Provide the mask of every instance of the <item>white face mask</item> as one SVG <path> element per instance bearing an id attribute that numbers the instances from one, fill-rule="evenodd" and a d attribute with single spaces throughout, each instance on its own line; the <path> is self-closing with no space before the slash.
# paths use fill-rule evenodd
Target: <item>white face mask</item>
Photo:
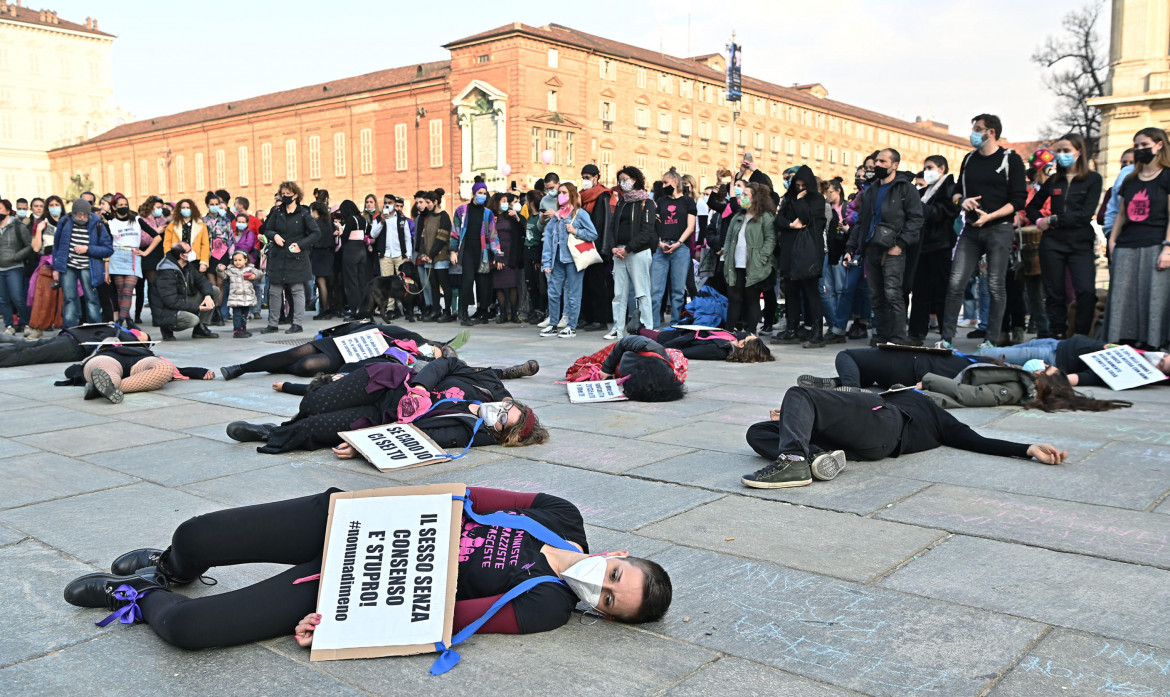
<path id="1" fill-rule="evenodd" d="M 933 184 L 941 178 L 941 173 L 937 170 L 933 169 L 928 169 L 923 171 L 923 178 L 928 186 Z"/>
<path id="2" fill-rule="evenodd" d="M 196 253 L 194 251 L 190 251 L 186 256 L 188 262 L 195 262 L 198 258 Z"/>
<path id="3" fill-rule="evenodd" d="M 607 556 L 589 556 L 579 561 L 561 573 L 563 579 L 578 598 L 595 609 L 598 607 L 607 567 Z"/>
<path id="4" fill-rule="evenodd" d="M 514 202 L 516 203 L 513 203 L 512 208 L 515 212 L 520 213 L 522 210 L 522 204 L 518 202 Z"/>
<path id="5" fill-rule="evenodd" d="M 383 210 L 383 214 L 387 216 L 391 216 L 394 212 L 394 208 L 391 206 L 384 206 Z"/>
<path id="6" fill-rule="evenodd" d="M 586 190 L 591 189 L 595 182 L 591 179 L 586 179 L 582 181 L 581 190 Z"/>
<path id="7" fill-rule="evenodd" d="M 479 414 L 484 420 L 484 425 L 490 428 L 495 429 L 503 417 L 509 410 L 512 405 L 512 402 L 488 402 L 480 405 Z"/>

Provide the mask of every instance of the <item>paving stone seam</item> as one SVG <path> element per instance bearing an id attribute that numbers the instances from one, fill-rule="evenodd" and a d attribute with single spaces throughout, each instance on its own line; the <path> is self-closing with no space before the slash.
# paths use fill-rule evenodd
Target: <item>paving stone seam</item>
<path id="1" fill-rule="evenodd" d="M 380 693 L 373 692 L 358 685 L 349 682 L 338 676 L 329 673 L 323 670 L 323 666 L 329 662 L 319 662 L 315 663 L 307 661 L 303 663 L 288 655 L 282 653 L 276 649 L 272 641 L 260 641 L 252 644 L 270 652 L 284 661 L 292 664 L 294 668 L 301 665 L 331 682 L 344 686 L 362 694 L 378 697 Z"/>
<path id="2" fill-rule="evenodd" d="M 568 467 L 598 474 L 617 476 L 629 476 L 624 472 L 613 472 L 598 470 L 572 464 L 543 460 L 535 456 L 524 456 L 512 455 L 518 459 L 523 459 L 538 463 L 557 466 Z M 687 448 L 685 452 L 665 456 L 631 465 L 631 469 L 659 462 L 676 457 L 692 454 L 702 449 L 692 448 L 685 446 L 675 446 L 682 448 Z M 513 448 L 495 445 L 485 448 L 491 453 L 510 455 Z M 664 480 L 650 480 L 644 477 L 630 476 L 636 479 L 646 479 L 650 481 L 661 482 Z M 650 441 L 646 442 L 651 445 L 669 445 Z M 681 486 L 690 486 L 674 482 L 664 482 Z M 716 453 L 720 451 L 706 451 Z"/>
<path id="3" fill-rule="evenodd" d="M 656 697 L 662 697 L 669 690 L 674 687 L 679 685 L 692 677 L 708 666 L 713 666 L 728 655 L 720 651 L 714 651 L 715 655 L 709 660 L 702 663 L 684 674 L 677 679 L 659 688 L 650 694 Z M 690 642 L 681 642 L 688 644 Z"/>
<path id="4" fill-rule="evenodd" d="M 917 559 L 935 548 L 945 543 L 956 535 L 943 529 L 944 534 L 940 537 L 935 539 L 912 554 L 908 555 L 885 570 L 873 576 L 865 585 L 869 585 L 878 586 L 887 576 L 908 565 Z M 911 526 L 914 527 L 928 529 L 923 526 Z"/>
<path id="5" fill-rule="evenodd" d="M 1153 512 L 1165 501 L 1170 497 L 1170 488 L 1169 488 L 1160 495 L 1148 506 L 1142 512 Z"/>
<path id="6" fill-rule="evenodd" d="M 881 512 L 887 510 L 896 505 L 938 484 L 937 482 L 930 482 L 925 486 L 880 506 L 876 509 L 861 515 L 861 517 L 870 519 L 881 520 L 873 517 Z M 899 477 L 896 475 L 882 475 L 909 481 L 923 481 L 914 479 Z"/>
<path id="7" fill-rule="evenodd" d="M 1034 639 L 1021 649 L 1005 667 L 997 672 L 997 676 L 990 681 L 984 688 L 977 693 L 976 697 L 984 697 L 1008 676 L 1012 673 L 1022 660 L 1053 631 L 1053 627 L 1041 622 L 1041 630 Z"/>
<path id="8" fill-rule="evenodd" d="M 645 523 L 629 530 L 629 532 L 634 533 L 649 526 L 664 523 L 676 517 L 693 512 L 697 510 L 720 501 L 729 495 L 723 491 L 723 495 L 718 498 L 703 502 L 689 508 L 670 514 L 663 518 Z M 663 541 L 674 542 L 670 540 L 662 540 L 659 538 L 648 538 Z"/>
<path id="9" fill-rule="evenodd" d="M 60 645 L 50 650 L 23 658 L 14 662 L 0 665 L 0 676 L 5 669 L 20 665 L 28 662 L 33 661 L 92 642 L 101 640 L 105 638 L 114 635 L 107 633 L 99 634 L 73 642 Z"/>
<path id="10" fill-rule="evenodd" d="M 108 470 L 114 473 L 127 477 L 131 477 L 137 480 L 113 486 L 96 489 L 77 492 L 45 499 L 41 500 L 33 501 L 15 506 L 0 508 L 0 515 L 13 511 L 17 511 L 27 507 L 50 503 L 80 496 L 97 493 L 105 492 L 131 486 L 135 486 L 147 481 L 135 475 L 131 475 L 113 470 Z M 84 463 L 97 467 L 102 466 L 86 462 Z M 6 523 L 10 528 L 12 523 Z M 155 482 L 150 482 L 157 485 L 159 485 Z"/>

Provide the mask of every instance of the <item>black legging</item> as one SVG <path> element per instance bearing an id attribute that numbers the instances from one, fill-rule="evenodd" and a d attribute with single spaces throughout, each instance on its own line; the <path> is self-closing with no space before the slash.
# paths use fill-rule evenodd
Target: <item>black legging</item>
<path id="1" fill-rule="evenodd" d="M 459 312 L 461 316 L 466 316 L 473 299 L 473 289 L 477 316 L 485 316 L 492 300 L 493 290 L 492 273 L 482 274 L 477 273 L 477 267 L 471 268 L 465 265 L 462 272 L 461 279 Z"/>
<path id="2" fill-rule="evenodd" d="M 525 281 L 529 297 L 532 312 L 547 313 L 547 279 L 541 268 L 541 247 L 525 247 L 524 254 Z M 622 317 L 620 321 L 624 322 L 627 319 Z"/>
<path id="3" fill-rule="evenodd" d="M 760 304 L 759 299 L 760 293 L 763 288 L 763 284 L 746 285 L 746 270 L 738 268 L 735 271 L 735 285 L 727 287 L 728 307 L 726 326 L 729 330 L 735 331 L 742 329 L 754 333 L 760 318 Z"/>
<path id="4" fill-rule="evenodd" d="M 364 240 L 346 240 L 342 246 L 343 264 L 342 274 L 344 289 L 346 310 L 350 312 L 356 312 L 360 309 L 364 298 L 363 293 L 368 273 L 368 252 Z"/>
<path id="5" fill-rule="evenodd" d="M 333 364 L 333 360 L 327 355 L 321 352 L 309 342 L 297 347 L 259 357 L 240 366 L 245 373 L 252 372 L 286 373 L 302 377 L 312 377 L 319 373 L 336 371 L 340 366 Z"/>
<path id="6" fill-rule="evenodd" d="M 189 519 L 175 530 L 167 557 L 168 567 L 177 578 L 194 578 L 217 566 L 253 563 L 287 564 L 295 566 L 261 582 L 231 592 L 191 599 L 173 592 L 154 591 L 138 602 L 145 620 L 161 639 L 180 648 L 197 649 L 244 644 L 292 634 L 297 623 L 316 608 L 319 583 L 315 580 L 294 585 L 293 580 L 320 573 L 330 495 L 341 490 L 332 488 L 320 494 L 272 503 L 218 511 Z"/>
<path id="7" fill-rule="evenodd" d="M 926 373 L 933 372 L 951 378 L 971 364 L 970 360 L 956 355 L 946 356 L 912 352 L 870 348 L 866 349 L 848 349 L 837 353 L 835 365 L 842 386 L 863 387 L 874 385 L 886 387 L 896 384 L 911 386 L 919 382 Z"/>
<path id="8" fill-rule="evenodd" d="M 431 290 L 432 304 L 432 311 L 450 314 L 454 312 L 452 301 L 453 294 L 451 286 L 449 272 L 447 268 L 440 269 L 432 268 L 429 273 L 429 285 Z"/>
<path id="9" fill-rule="evenodd" d="M 339 445 L 342 441 L 339 432 L 351 430 L 356 422 L 366 419 L 381 424 L 381 410 L 378 405 L 385 397 L 384 390 L 377 390 L 371 393 L 366 390 L 369 380 L 369 372 L 362 367 L 341 378 L 307 393 L 301 400 L 298 414 L 291 420 L 271 430 L 266 445 L 257 448 L 259 452 L 271 453 L 286 452 L 293 450 L 312 450 Z"/>
<path id="10" fill-rule="evenodd" d="M 807 307 L 807 316 L 802 320 L 819 334 L 823 331 L 823 319 L 822 304 L 819 291 L 819 281 L 819 276 L 801 280 L 785 279 L 784 284 L 785 304 L 788 331 L 794 331 L 801 323 L 802 308 Z"/>

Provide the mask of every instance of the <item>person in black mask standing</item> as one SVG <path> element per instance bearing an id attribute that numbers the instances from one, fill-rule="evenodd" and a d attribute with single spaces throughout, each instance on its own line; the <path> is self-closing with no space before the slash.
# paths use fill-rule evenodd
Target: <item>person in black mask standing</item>
<path id="1" fill-rule="evenodd" d="M 499 244 L 495 222 L 495 216 L 487 207 L 487 186 L 482 182 L 476 182 L 472 188 L 472 200 L 466 207 L 458 228 L 452 231 L 450 237 L 450 261 L 453 266 L 461 266 L 462 272 L 459 306 L 460 321 L 463 326 L 471 326 L 473 322 L 467 311 L 473 300 L 473 290 L 477 306 L 476 323 L 487 323 L 487 309 L 492 297 L 491 272 L 494 263 L 496 268 L 502 268 L 502 254 Z"/>
<path id="2" fill-rule="evenodd" d="M 828 223 L 825 198 L 820 194 L 813 171 L 806 165 L 802 165 L 789 182 L 774 223 L 779 247 L 779 274 L 783 280 L 787 323 L 787 329 L 774 339 L 775 343 L 788 344 L 803 343 L 804 348 L 819 348 L 824 347 L 822 309 L 819 287 L 819 280 L 825 253 L 825 231 Z M 802 330 L 804 325 L 809 325 L 809 330 Z"/>
<path id="3" fill-rule="evenodd" d="M 269 312 L 268 325 L 262 333 L 274 333 L 279 331 L 278 325 L 284 294 L 287 289 L 292 299 L 292 323 L 286 333 L 290 334 L 302 332 L 305 308 L 305 281 L 313 277 L 309 251 L 320 233 L 317 222 L 310 214 L 308 208 L 302 205 L 303 191 L 295 182 L 287 181 L 280 185 L 280 203 L 271 210 L 261 229 L 271 242 L 267 247 L 268 263 L 266 269 L 269 281 Z"/>

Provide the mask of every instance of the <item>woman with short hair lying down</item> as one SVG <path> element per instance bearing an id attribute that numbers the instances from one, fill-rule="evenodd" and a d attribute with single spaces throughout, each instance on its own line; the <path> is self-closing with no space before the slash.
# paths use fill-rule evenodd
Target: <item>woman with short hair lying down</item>
<path id="1" fill-rule="evenodd" d="M 244 374 L 252 372 L 284 373 L 304 377 L 312 377 L 321 373 L 344 372 L 344 360 L 333 338 L 375 329 L 382 331 L 391 347 L 406 348 L 408 353 L 426 359 L 440 356 L 456 356 L 455 349 L 466 343 L 468 335 L 466 331 L 446 342 L 434 341 L 397 325 L 384 325 L 361 321 L 353 321 L 325 329 L 313 340 L 296 347 L 266 355 L 245 363 L 220 367 L 225 380 L 232 380 Z M 408 342 L 414 342 L 413 350 Z"/>
<path id="2" fill-rule="evenodd" d="M 169 548 L 132 550 L 113 561 L 110 573 L 91 573 L 74 580 L 64 590 L 65 601 L 76 606 L 120 610 L 133 603 L 140 613 L 132 616 L 148 624 L 166 642 L 184 649 L 220 648 L 294 634 L 300 646 L 309 646 L 320 617 L 316 612 L 322 557 L 331 494 L 341 490 L 332 488 L 320 494 L 266 504 L 223 510 L 189 519 L 175 530 Z M 563 626 L 580 599 L 606 618 L 632 623 L 655 621 L 664 615 L 672 600 L 671 579 L 658 563 L 616 551 L 590 556 L 582 516 L 575 505 L 556 496 L 472 487 L 468 490 L 475 514 L 510 511 L 535 520 L 580 551 L 571 551 L 540 542 L 533 534 L 511 536 L 520 542 L 505 564 L 487 563 L 497 551 L 492 541 L 508 537 L 498 526 L 478 524 L 464 513 L 454 616 L 454 633 L 483 615 L 503 594 L 529 578 L 556 574 L 568 583 L 541 583 L 508 602 L 478 630 L 489 633 L 535 633 Z M 292 567 L 266 580 L 231 592 L 190 599 L 171 590 L 194 581 L 215 566 L 268 562 Z M 122 586 L 130 586 L 138 597 L 132 601 L 115 592 Z"/>
<path id="3" fill-rule="evenodd" d="M 685 396 L 685 381 L 688 365 L 686 357 L 678 349 L 668 349 L 650 338 L 632 333 L 616 343 L 593 354 L 579 358 L 566 372 L 566 380 L 572 382 L 618 378 L 628 399 L 637 401 L 658 402 L 675 401 Z"/>
<path id="4" fill-rule="evenodd" d="M 641 328 L 638 333 L 655 341 L 666 348 L 679 350 L 689 360 L 716 360 L 737 363 L 771 362 L 775 360 L 769 348 L 759 337 L 748 331 L 729 332 L 724 330 L 714 329 L 694 330 L 672 327 L 657 331 Z"/>
<path id="5" fill-rule="evenodd" d="M 799 376 L 797 385 L 824 389 L 909 386 L 917 387 L 945 408 L 1021 405 L 1049 412 L 1064 411 L 1104 411 L 1132 406 L 1129 401 L 1093 399 L 1076 392 L 1063 372 L 1037 364 L 1023 366 L 1006 364 L 1001 357 L 967 356 L 961 354 L 867 348 L 842 350 L 836 357 L 837 377 Z"/>
<path id="6" fill-rule="evenodd" d="M 548 436 L 532 409 L 513 399 L 501 380 L 499 371 L 492 368 L 473 368 L 456 357 L 437 358 L 417 372 L 398 363 L 382 362 L 362 366 L 336 380 L 324 378 L 302 398 L 298 415 L 281 425 L 234 422 L 227 426 L 227 435 L 238 442 L 264 441 L 258 452 L 273 453 L 334 447 L 338 457 L 354 457 L 351 446 L 343 444 L 339 432 L 392 423 L 412 423 L 443 448 L 492 445 L 519 446 L 546 443 Z"/>
<path id="7" fill-rule="evenodd" d="M 855 392 L 818 389 L 798 386 L 787 389 L 780 409 L 772 410 L 769 420 L 752 425 L 747 432 L 747 442 L 752 449 L 772 463 L 740 479 L 745 485 L 755 488 L 783 488 L 809 485 L 813 479 L 830 480 L 846 467 L 846 458 L 874 460 L 931 450 L 943 445 L 982 454 L 1035 459 L 1045 464 L 1059 464 L 1067 458 L 1067 452 L 1046 444 L 1029 445 L 983 437 L 916 390 L 908 389 L 879 395 L 864 391 Z"/>

